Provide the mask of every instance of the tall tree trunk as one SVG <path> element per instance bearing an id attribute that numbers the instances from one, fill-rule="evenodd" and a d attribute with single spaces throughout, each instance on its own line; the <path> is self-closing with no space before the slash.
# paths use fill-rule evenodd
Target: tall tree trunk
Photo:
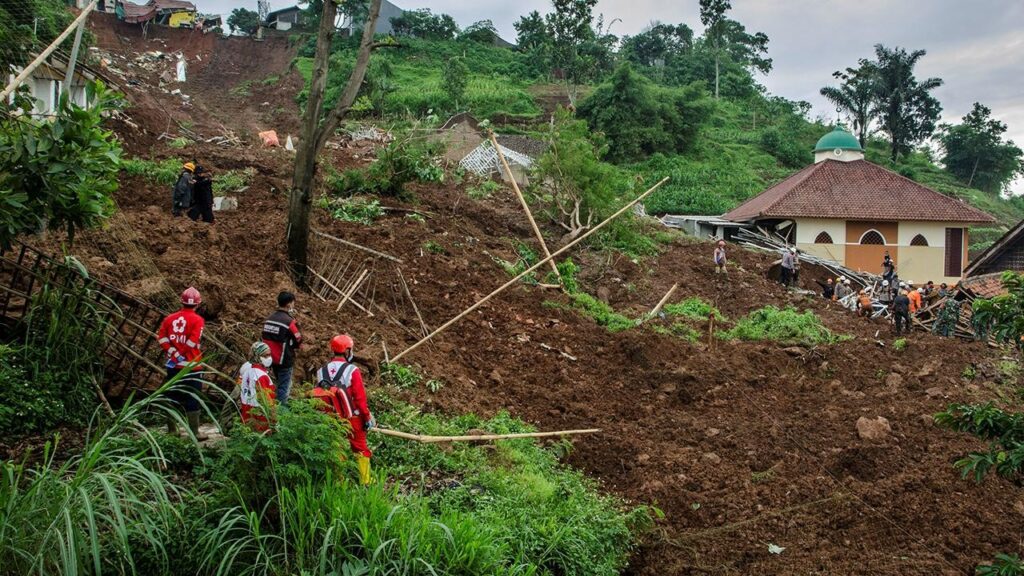
<path id="1" fill-rule="evenodd" d="M 334 26 L 337 8 L 332 0 L 324 0 L 308 101 L 303 115 L 300 140 L 296 155 L 296 160 L 289 200 L 287 238 L 288 258 L 293 278 L 301 286 L 306 283 L 308 258 L 309 224 L 317 157 L 355 101 L 369 65 L 370 54 L 377 46 L 372 40 L 380 10 L 381 0 L 372 0 L 355 66 L 346 87 L 322 124 L 324 94 L 327 83 L 331 41 L 335 32 Z"/>
<path id="2" fill-rule="evenodd" d="M 720 69 L 720 55 L 719 50 L 716 49 L 715 62 L 715 100 L 719 99 L 719 91 Z"/>
<path id="3" fill-rule="evenodd" d="M 969 180 L 967 184 L 968 187 L 971 187 L 980 161 L 980 155 L 976 157 Z"/>

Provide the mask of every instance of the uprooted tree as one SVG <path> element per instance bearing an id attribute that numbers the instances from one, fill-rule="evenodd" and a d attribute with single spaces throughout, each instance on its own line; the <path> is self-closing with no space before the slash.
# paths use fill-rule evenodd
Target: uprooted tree
<path id="1" fill-rule="evenodd" d="M 297 150 L 292 186 L 290 193 L 287 236 L 288 256 L 293 278 L 301 285 L 305 283 L 308 262 L 309 220 L 312 207 L 314 181 L 317 157 L 355 102 L 367 72 L 372 51 L 388 42 L 374 42 L 374 32 L 380 11 L 381 0 L 371 0 L 355 64 L 346 86 L 330 109 L 325 109 L 324 104 L 332 39 L 335 32 L 334 24 L 339 7 L 334 1 L 323 1 L 317 38 L 313 69 L 308 98 L 302 118 L 300 141 Z M 344 11 L 346 3 L 361 4 L 360 0 L 344 0 L 341 7 Z"/>

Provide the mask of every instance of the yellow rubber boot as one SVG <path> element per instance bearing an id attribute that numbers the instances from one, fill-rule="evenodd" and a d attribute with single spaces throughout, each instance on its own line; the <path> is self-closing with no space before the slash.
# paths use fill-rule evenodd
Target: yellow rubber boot
<path id="1" fill-rule="evenodd" d="M 357 454 L 355 457 L 359 472 L 360 482 L 361 485 L 368 485 L 372 483 L 371 472 L 370 459 L 362 455 Z"/>

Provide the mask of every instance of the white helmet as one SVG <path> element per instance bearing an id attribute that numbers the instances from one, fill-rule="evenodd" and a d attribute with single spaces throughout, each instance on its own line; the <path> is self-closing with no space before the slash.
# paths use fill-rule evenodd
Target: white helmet
<path id="1" fill-rule="evenodd" d="M 844 279 L 844 284 L 848 285 L 852 284 L 851 283 L 850 279 Z"/>
<path id="2" fill-rule="evenodd" d="M 888 287 L 890 284 L 891 283 L 887 280 L 883 280 L 882 285 L 884 287 Z"/>

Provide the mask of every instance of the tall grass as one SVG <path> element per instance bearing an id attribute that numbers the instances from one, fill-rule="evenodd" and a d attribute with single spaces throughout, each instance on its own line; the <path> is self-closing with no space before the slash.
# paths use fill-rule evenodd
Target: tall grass
<path id="1" fill-rule="evenodd" d="M 158 456 L 143 456 L 126 447 L 117 448 L 111 440 L 128 433 L 140 435 L 155 447 L 157 443 L 138 421 L 143 413 L 167 403 L 161 394 L 126 406 L 109 423 L 100 423 L 87 439 L 84 453 L 58 463 L 51 445 L 47 444 L 42 464 L 36 467 L 10 462 L 0 463 L 0 566 L 8 574 L 68 575 L 110 573 L 136 573 L 139 552 L 144 551 L 149 563 L 166 569 L 170 561 L 166 546 L 181 535 L 182 519 L 177 503 L 185 495 L 184 491 L 158 472 Z"/>

